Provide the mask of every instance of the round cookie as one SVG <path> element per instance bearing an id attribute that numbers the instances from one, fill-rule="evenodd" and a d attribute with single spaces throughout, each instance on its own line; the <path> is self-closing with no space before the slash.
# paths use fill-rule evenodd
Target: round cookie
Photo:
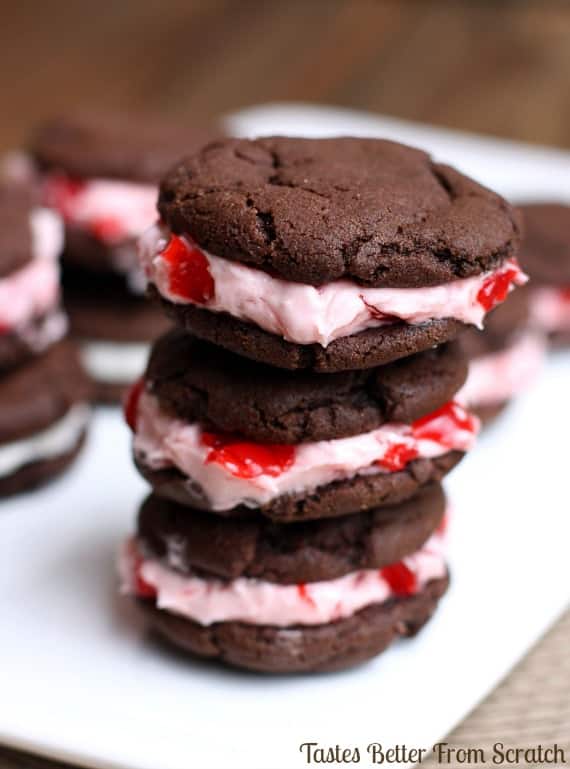
<path id="1" fill-rule="evenodd" d="M 430 618 L 449 583 L 449 578 L 432 579 L 417 595 L 396 598 L 384 604 L 370 605 L 348 618 L 316 626 L 281 627 L 249 625 L 238 622 L 227 622 L 204 626 L 188 619 L 157 609 L 151 600 L 138 601 L 155 632 L 174 645 L 194 655 L 221 661 L 227 664 L 260 672 L 281 673 L 323 672 L 344 669 L 363 662 L 384 651 L 394 639 L 415 636 Z"/>
<path id="2" fill-rule="evenodd" d="M 398 561 L 421 547 L 441 523 L 445 510 L 445 498 L 441 485 L 434 483 L 423 488 L 413 499 L 401 504 L 334 519 L 301 523 L 291 526 L 283 526 L 258 517 L 237 518 L 224 520 L 210 514 L 177 505 L 155 496 L 148 497 L 139 511 L 137 537 L 143 548 L 152 557 L 159 558 L 169 567 L 183 573 L 204 571 L 208 574 L 227 579 L 247 577 L 285 584 L 316 582 L 333 579 L 361 569 L 378 569 Z"/>
<path id="3" fill-rule="evenodd" d="M 264 443 L 294 443 L 335 439 L 364 432 L 389 422 L 410 423 L 450 401 L 464 382 L 467 374 L 466 362 L 458 346 L 453 344 L 441 346 L 376 369 L 344 372 L 322 376 L 310 372 L 290 373 L 240 358 L 175 328 L 156 342 L 151 353 L 145 377 L 147 387 L 157 398 L 162 408 L 189 422 L 198 421 L 222 432 L 237 433 L 253 441 Z"/>
<path id="4" fill-rule="evenodd" d="M 79 451 L 86 433 L 88 417 L 86 402 L 89 396 L 88 386 L 74 346 L 66 341 L 55 345 L 43 355 L 0 377 L 0 494 L 5 495 L 25 491 L 50 479 L 67 467 Z"/>
<path id="5" fill-rule="evenodd" d="M 404 469 L 396 472 L 360 475 L 350 479 L 330 483 L 308 493 L 304 491 L 299 493 L 282 495 L 255 509 L 257 513 L 278 523 L 290 523 L 308 520 L 339 517 L 368 510 L 374 508 L 398 504 L 416 495 L 423 486 L 433 482 L 438 482 L 460 462 L 465 454 L 459 451 L 450 451 L 442 456 L 430 459 L 422 458 L 411 461 Z M 135 463 L 140 473 L 151 485 L 155 494 L 183 505 L 203 509 L 208 507 L 200 490 L 192 481 L 175 468 L 155 470 L 135 457 Z M 243 517 L 251 514 L 251 508 L 242 505 L 231 509 L 210 511 L 224 517 Z"/>
<path id="6" fill-rule="evenodd" d="M 84 111 L 55 118 L 39 126 L 30 142 L 30 150 L 41 171 L 60 171 L 75 178 L 98 178 L 123 179 L 137 182 L 158 184 L 163 174 L 183 156 L 209 141 L 218 131 L 212 127 L 193 123 L 185 124 L 178 121 L 167 121 L 155 115 L 112 112 L 90 112 Z"/>
<path id="7" fill-rule="evenodd" d="M 359 138 L 306 139 L 282 137 L 270 137 L 253 140 L 226 139 L 211 143 L 182 161 L 162 179 L 159 203 L 161 216 L 175 234 L 187 233 L 204 249 L 220 257 L 240 261 L 288 280 L 317 286 L 343 278 L 372 287 L 422 288 L 480 274 L 514 255 L 519 237 L 519 225 L 512 208 L 503 199 L 451 168 L 433 161 L 425 152 L 389 141 Z"/>
<path id="8" fill-rule="evenodd" d="M 66 240 L 63 258 L 66 305 L 71 316 L 72 331 L 81 342 L 85 365 L 94 383 L 95 398 L 99 401 L 114 402 L 122 398 L 126 386 L 139 376 L 146 360 L 146 345 L 169 326 L 160 312 L 144 301 L 145 279 L 137 260 L 137 239 L 157 218 L 156 204 L 159 179 L 177 159 L 219 134 L 216 129 L 205 125 L 186 125 L 149 116 L 135 116 L 122 113 L 100 113 L 80 112 L 52 120 L 40 126 L 30 143 L 30 150 L 42 177 L 45 198 L 51 206 L 60 212 L 66 224 Z"/>

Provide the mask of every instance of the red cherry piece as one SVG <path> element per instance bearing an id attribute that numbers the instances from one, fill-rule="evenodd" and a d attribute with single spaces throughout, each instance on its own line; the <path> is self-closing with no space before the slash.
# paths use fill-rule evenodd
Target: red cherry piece
<path id="1" fill-rule="evenodd" d="M 127 424 L 134 433 L 136 431 L 136 427 L 138 411 L 138 406 L 141 395 L 144 389 L 144 379 L 141 378 L 132 385 L 127 394 L 124 403 L 124 417 Z"/>
<path id="2" fill-rule="evenodd" d="M 121 224 L 120 220 L 110 217 L 101 217 L 91 221 L 89 227 L 91 232 L 97 239 L 105 242 L 121 240 L 125 235 L 124 229 Z"/>
<path id="3" fill-rule="evenodd" d="M 297 590 L 299 595 L 301 599 L 309 604 L 313 607 L 315 606 L 315 602 L 309 594 L 305 583 L 301 583 L 297 585 Z"/>
<path id="4" fill-rule="evenodd" d="M 0 323 L 0 335 L 8 334 L 11 329 L 8 325 L 1 322 Z"/>
<path id="5" fill-rule="evenodd" d="M 214 296 L 215 286 L 213 278 L 210 272 L 208 262 L 203 252 L 194 245 L 173 234 L 162 254 L 162 258 L 169 264 L 169 289 L 174 294 L 195 303 L 203 304 Z"/>
<path id="6" fill-rule="evenodd" d="M 402 320 L 397 316 L 383 312 L 373 305 L 366 301 L 362 295 L 360 295 L 360 298 L 372 318 L 383 321 L 387 323 L 394 323 Z"/>
<path id="7" fill-rule="evenodd" d="M 560 290 L 560 294 L 563 301 L 566 302 L 570 302 L 570 286 L 564 288 Z"/>
<path id="8" fill-rule="evenodd" d="M 143 562 L 143 560 L 137 548 L 136 543 L 132 541 L 129 545 L 129 554 L 131 559 L 134 579 L 134 587 L 136 594 L 141 597 L 150 598 L 156 597 L 157 593 L 156 589 L 142 577 L 141 571 Z"/>
<path id="9" fill-rule="evenodd" d="M 488 312 L 498 304 L 504 301 L 508 295 L 511 284 L 515 279 L 520 271 L 516 262 L 511 260 L 506 268 L 488 277 L 483 283 L 477 295 L 477 300 L 482 307 Z"/>
<path id="10" fill-rule="evenodd" d="M 414 437 L 418 440 L 428 440 L 439 443 L 444 446 L 454 446 L 453 434 L 458 430 L 474 433 L 476 429 L 476 420 L 460 404 L 450 401 L 439 409 L 413 423 L 412 428 Z"/>
<path id="11" fill-rule="evenodd" d="M 403 443 L 391 445 L 382 458 L 377 460 L 377 464 L 387 469 L 391 472 L 396 472 L 405 468 L 407 464 L 418 456 L 418 450 L 414 447 Z"/>
<path id="12" fill-rule="evenodd" d="M 263 445 L 247 442 L 231 436 L 203 432 L 201 437 L 202 443 L 211 449 L 206 459 L 207 463 L 218 463 L 234 476 L 245 479 L 255 478 L 264 475 L 278 477 L 293 464 L 295 457 L 295 446 L 272 444 Z"/>
<path id="13" fill-rule="evenodd" d="M 416 575 L 402 561 L 383 568 L 379 572 L 381 577 L 387 581 L 392 591 L 397 595 L 411 595 L 417 592 L 418 586 Z"/>

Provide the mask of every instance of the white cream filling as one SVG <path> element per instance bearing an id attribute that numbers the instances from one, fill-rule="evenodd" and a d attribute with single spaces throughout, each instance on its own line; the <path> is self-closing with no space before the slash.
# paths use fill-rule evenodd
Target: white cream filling
<path id="1" fill-rule="evenodd" d="M 0 446 L 0 477 L 5 477 L 14 473 L 22 467 L 30 463 L 52 459 L 67 453 L 75 447 L 89 419 L 90 409 L 88 405 L 82 403 L 72 406 L 60 420 L 46 429 L 32 436 L 9 443 Z"/>

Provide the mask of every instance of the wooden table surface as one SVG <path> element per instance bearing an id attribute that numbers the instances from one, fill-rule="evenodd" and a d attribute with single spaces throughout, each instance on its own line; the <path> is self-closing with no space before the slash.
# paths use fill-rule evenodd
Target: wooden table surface
<path id="1" fill-rule="evenodd" d="M 562 1 L 486 0 L 212 0 L 103 0 L 90 4 L 68 0 L 45 3 L 21 0 L 3 9 L 0 30 L 0 92 L 2 96 L 0 148 L 19 143 L 36 120 L 83 103 L 137 110 L 151 108 L 179 115 L 212 115 L 255 103 L 278 100 L 302 100 L 340 104 L 463 129 L 570 147 L 570 3 Z"/>
<path id="2" fill-rule="evenodd" d="M 68 0 L 49 3 L 21 0 L 3 9 L 0 30 L 0 92 L 2 96 L 0 150 L 21 144 L 37 120 L 82 104 L 139 111 L 150 109 L 181 116 L 213 116 L 244 106 L 267 101 L 298 100 L 337 104 L 473 131 L 570 147 L 570 3 L 545 0 L 501 2 L 385 0 L 169 0 L 104 0 L 90 4 Z M 570 618 L 568 614 L 510 678 L 448 740 L 455 745 L 486 745 L 500 738 L 511 745 L 555 741 L 564 745 L 570 762 Z M 59 764 L 0 749 L 0 769 L 55 769 Z"/>

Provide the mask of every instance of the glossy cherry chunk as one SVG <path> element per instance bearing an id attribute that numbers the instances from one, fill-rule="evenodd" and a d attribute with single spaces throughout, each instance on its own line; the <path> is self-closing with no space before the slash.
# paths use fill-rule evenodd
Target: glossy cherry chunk
<path id="1" fill-rule="evenodd" d="M 305 583 L 299 583 L 297 586 L 297 591 L 300 598 L 311 606 L 315 606 L 315 603 L 313 599 L 309 594 Z"/>
<path id="2" fill-rule="evenodd" d="M 513 259 L 506 264 L 505 268 L 489 276 L 483 283 L 477 295 L 477 301 L 487 312 L 505 300 L 509 292 L 510 286 L 519 274 L 520 270 L 516 262 Z"/>
<path id="3" fill-rule="evenodd" d="M 418 586 L 417 579 L 415 573 L 407 567 L 404 561 L 389 565 L 380 570 L 381 577 L 386 580 L 394 594 L 398 595 L 411 595 L 417 592 Z"/>
<path id="4" fill-rule="evenodd" d="M 210 272 L 208 262 L 203 252 L 192 243 L 173 234 L 161 255 L 169 266 L 169 289 L 175 295 L 194 303 L 203 304 L 214 296 L 215 288 L 214 280 Z"/>
<path id="5" fill-rule="evenodd" d="M 473 416 L 467 412 L 465 408 L 456 402 L 450 401 L 439 409 L 413 423 L 412 428 L 414 437 L 418 440 L 429 440 L 445 446 L 453 446 L 455 442 L 454 437 L 457 431 L 463 431 L 471 433 L 475 433 L 477 429 L 477 423 Z"/>
<path id="6" fill-rule="evenodd" d="M 382 458 L 377 460 L 377 464 L 391 472 L 395 472 L 403 470 L 409 462 L 417 458 L 418 454 L 417 448 L 404 443 L 397 443 L 390 446 Z"/>
<path id="7" fill-rule="evenodd" d="M 124 417 L 127 424 L 134 433 L 136 431 L 136 427 L 139 401 L 144 388 L 144 379 L 141 378 L 132 385 L 127 394 L 124 403 Z"/>
<path id="8" fill-rule="evenodd" d="M 245 479 L 255 478 L 264 475 L 278 477 L 293 464 L 295 457 L 295 446 L 272 444 L 266 445 L 243 441 L 233 436 L 203 432 L 201 437 L 202 443 L 211 449 L 206 459 L 207 463 L 218 463 L 234 476 Z"/>

